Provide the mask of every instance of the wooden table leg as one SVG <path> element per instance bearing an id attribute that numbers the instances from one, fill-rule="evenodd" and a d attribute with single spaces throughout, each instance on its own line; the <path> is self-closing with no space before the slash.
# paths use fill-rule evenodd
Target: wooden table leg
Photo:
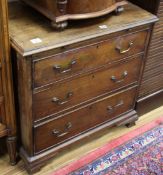
<path id="1" fill-rule="evenodd" d="M 14 137 L 8 137 L 7 140 L 7 144 L 8 152 L 10 160 L 10 164 L 13 165 L 17 164 L 16 163 L 16 142 L 17 138 L 13 136 Z"/>

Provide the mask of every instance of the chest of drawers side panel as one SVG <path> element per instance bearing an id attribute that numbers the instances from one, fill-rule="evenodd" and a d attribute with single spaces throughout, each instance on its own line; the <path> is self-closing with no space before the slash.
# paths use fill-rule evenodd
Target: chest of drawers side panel
<path id="1" fill-rule="evenodd" d="M 20 114 L 21 130 L 21 135 L 22 139 L 23 147 L 27 150 L 28 154 L 32 156 L 33 152 L 33 134 L 32 129 L 33 125 L 32 110 L 32 94 L 31 67 L 31 63 L 30 59 L 28 59 L 24 58 L 19 55 L 17 55 L 17 71 L 19 76 L 18 77 L 18 83 L 19 101 Z"/>

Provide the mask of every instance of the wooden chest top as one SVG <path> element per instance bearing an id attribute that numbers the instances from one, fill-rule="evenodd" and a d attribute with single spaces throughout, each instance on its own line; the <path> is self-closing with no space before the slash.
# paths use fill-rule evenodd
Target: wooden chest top
<path id="1" fill-rule="evenodd" d="M 70 23 L 69 28 L 63 31 L 59 32 L 55 31 L 50 25 L 50 22 L 43 16 L 31 9 L 27 6 L 19 2 L 13 2 L 9 4 L 9 24 L 11 44 L 21 55 L 26 56 L 56 48 L 63 47 L 68 45 L 73 44 L 90 39 L 96 38 L 101 36 L 128 29 L 142 25 L 148 24 L 157 20 L 156 16 L 155 16 L 136 6 L 132 4 L 125 5 L 125 11 L 121 14 L 117 16 L 112 14 L 102 17 L 96 19 L 76 21 Z"/>

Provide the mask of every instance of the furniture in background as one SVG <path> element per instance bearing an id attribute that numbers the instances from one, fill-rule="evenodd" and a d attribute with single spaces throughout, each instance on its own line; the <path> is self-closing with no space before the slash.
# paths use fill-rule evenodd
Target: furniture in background
<path id="1" fill-rule="evenodd" d="M 16 68 L 18 80 L 18 86 L 22 140 L 22 144 L 20 154 L 26 165 L 27 169 L 30 173 L 38 170 L 48 160 L 53 157 L 62 150 L 107 127 L 123 125 L 131 126 L 139 118 L 135 109 L 135 103 L 137 98 L 140 82 L 145 61 L 145 57 L 148 47 L 152 27 L 157 17 L 134 5 L 129 4 L 125 7 L 125 11 L 119 16 L 110 15 L 95 19 L 88 20 L 84 22 L 80 21 L 73 23 L 73 27 L 67 28 L 65 31 L 57 32 L 52 29 L 46 18 L 44 18 L 24 4 L 17 2 L 9 3 L 9 15 L 10 37 L 11 44 L 16 53 L 14 60 L 17 66 Z"/>
<path id="2" fill-rule="evenodd" d="M 159 105 L 163 105 L 163 0 L 129 0 L 132 2 L 158 16 L 159 20 L 155 25 L 152 33 L 150 45 L 148 50 L 147 59 L 143 76 L 139 93 L 138 104 L 138 109 L 143 112 L 143 113 L 155 108 Z"/>
<path id="3" fill-rule="evenodd" d="M 77 0 L 52 0 L 54 1 L 48 0 L 34 0 L 36 1 L 30 0 L 23 0 L 23 1 L 37 10 L 43 14 L 47 17 L 52 21 L 52 26 L 57 29 L 64 29 L 68 24 L 67 20 L 73 20 L 93 18 L 108 14 L 109 13 L 114 11 L 118 14 L 123 11 L 123 6 L 127 4 L 128 3 L 124 0 L 87 0 L 85 1 L 81 0 L 75 1 Z"/>
<path id="4" fill-rule="evenodd" d="M 7 2 L 5 1 L 0 1 L 0 138 L 5 137 L 7 137 L 7 144 L 10 161 L 11 165 L 14 165 L 16 162 L 16 129 L 15 114 L 14 101 L 14 97 L 12 81 L 11 61 L 10 58 L 10 48 L 8 32 L 8 9 Z"/>

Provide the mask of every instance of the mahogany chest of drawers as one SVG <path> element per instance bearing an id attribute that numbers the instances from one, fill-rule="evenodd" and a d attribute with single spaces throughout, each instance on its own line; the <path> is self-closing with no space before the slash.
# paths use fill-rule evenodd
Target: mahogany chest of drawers
<path id="1" fill-rule="evenodd" d="M 17 64 L 17 71 L 19 95 L 19 101 L 22 142 L 20 154 L 24 161 L 29 172 L 33 172 L 37 170 L 49 159 L 55 156 L 58 152 L 88 136 L 107 127 L 133 124 L 138 118 L 135 108 L 135 103 L 137 95 L 145 60 L 146 51 L 149 43 L 150 33 L 152 27 L 157 18 L 153 15 L 132 4 L 127 5 L 124 13 L 118 16 L 111 15 L 85 22 L 79 22 L 75 23 L 69 28 L 61 32 L 54 32 L 47 20 L 35 14 L 35 11 L 29 12 L 28 7 L 16 2 L 10 3 L 10 38 L 12 47 L 15 49 L 16 55 L 14 59 Z"/>

